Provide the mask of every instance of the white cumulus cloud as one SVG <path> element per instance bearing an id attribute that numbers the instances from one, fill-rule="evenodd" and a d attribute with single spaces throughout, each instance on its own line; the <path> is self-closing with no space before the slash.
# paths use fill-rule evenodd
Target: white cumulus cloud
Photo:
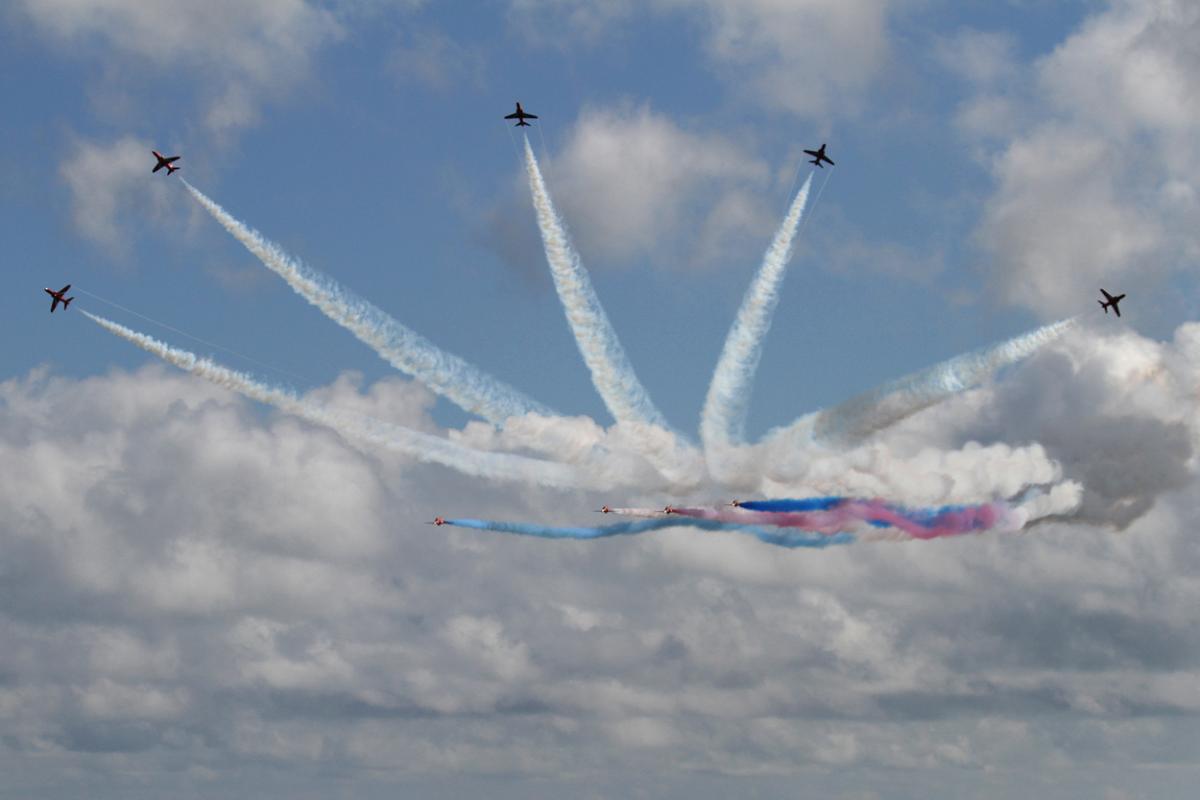
<path id="1" fill-rule="evenodd" d="M 335 13 L 305 0 L 213 0 L 204 3 L 170 0 L 149 3 L 138 0 L 19 0 L 18 4 L 32 28 L 56 46 L 70 49 L 77 55 L 101 54 L 112 68 L 114 53 L 128 70 L 150 70 L 169 77 L 185 76 L 201 85 L 207 97 L 206 126 L 218 134 L 256 122 L 260 100 L 294 87 L 296 80 L 307 72 L 314 52 L 344 34 Z"/>
<path id="2" fill-rule="evenodd" d="M 649 107 L 586 108 L 575 123 L 565 144 L 551 159 L 541 159 L 548 187 L 567 224 L 585 264 L 595 270 L 648 257 L 663 269 L 685 269 L 722 263 L 722 257 L 747 241 L 766 242 L 779 214 L 759 200 L 770 181 L 768 166 L 730 138 L 717 133 L 694 130 Z M 515 219 L 527 219 L 528 208 L 507 199 L 493 230 L 516 228 Z M 545 261 L 539 249 L 523 258 Z"/>
<path id="3" fill-rule="evenodd" d="M 1101 286 L 1120 291 L 1150 288 L 1163 278 L 1192 285 L 1191 266 L 1200 252 L 1200 237 L 1194 224 L 1200 175 L 1200 59 L 1194 44 L 1200 36 L 1200 6 L 1175 0 L 1113 0 L 1084 20 L 1076 32 L 1023 72 L 1005 80 L 1009 67 L 1001 57 L 994 68 L 973 68 L 967 72 L 979 82 L 978 94 L 966 103 L 959 118 L 964 131 L 992 155 L 988 159 L 997 187 L 986 203 L 978 232 L 997 291 L 1007 300 L 1052 316 L 1076 309 Z M 1142 294 L 1141 307 L 1150 307 Z"/>
<path id="4" fill-rule="evenodd" d="M 793 779 L 830 764 L 862 786 L 903 766 L 928 793 L 962 768 L 989 770 L 999 782 L 1031 767 L 1084 771 L 1100 760 L 1121 766 L 1188 762 L 1170 743 L 1186 739 L 1200 703 L 1187 689 L 1200 675 L 1194 618 L 1200 565 L 1190 532 L 1200 501 L 1194 454 L 1200 442 L 1200 326 L 1192 324 L 1167 343 L 1094 331 L 1070 335 L 1000 381 L 928 409 L 853 452 L 811 450 L 794 490 L 894 492 L 933 503 L 978 500 L 977 493 L 1023 491 L 1042 521 L 1023 535 L 992 533 L 935 542 L 874 542 L 816 552 L 783 551 L 742 536 L 676 531 L 595 542 L 549 542 L 423 525 L 435 513 L 582 523 L 605 497 L 471 481 L 249 406 L 213 386 L 157 368 L 74 381 L 40 372 L 0 384 L 0 669 L 1 773 L 41 787 L 60 786 L 64 770 L 88 780 L 91 796 L 126 796 L 132 781 L 96 754 L 136 765 L 138 786 L 239 794 L 251 782 L 272 797 L 281 766 L 322 794 L 349 771 L 382 792 L 423 780 L 447 790 L 489 773 L 494 797 L 528 795 L 533 784 L 564 793 L 585 784 L 619 796 L 613 772 L 641 782 L 660 774 L 663 760 L 703 773 Z M 399 379 L 364 389 L 347 377 L 312 396 L 434 431 L 428 394 Z M 558 431 L 535 419 L 495 442 L 509 448 L 603 434 L 581 417 Z M 179 760 L 203 767 L 180 774 Z"/>

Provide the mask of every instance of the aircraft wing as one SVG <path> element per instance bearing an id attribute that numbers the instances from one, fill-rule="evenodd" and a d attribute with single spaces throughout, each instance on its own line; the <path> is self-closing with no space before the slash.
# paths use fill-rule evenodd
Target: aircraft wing
<path id="1" fill-rule="evenodd" d="M 1114 305 L 1113 309 L 1115 313 L 1118 317 L 1121 317 L 1121 313 L 1118 306 Z"/>
<path id="2" fill-rule="evenodd" d="M 831 165 L 835 165 L 835 162 L 831 159 L 826 156 L 823 156 L 824 160 Z"/>
<path id="3" fill-rule="evenodd" d="M 519 119 L 522 115 L 517 112 L 513 113 L 505 116 L 504 119 Z"/>
<path id="4" fill-rule="evenodd" d="M 522 116 L 527 119 L 538 119 L 538 116 L 533 114 L 526 113 Z"/>
<path id="5" fill-rule="evenodd" d="M 59 293 L 60 294 L 64 294 L 71 288 L 71 284 L 68 284 L 62 288 Z"/>
<path id="6" fill-rule="evenodd" d="M 807 149 L 803 151 L 804 153 L 814 157 L 818 157 L 820 155 L 817 151 L 807 150 Z"/>
<path id="7" fill-rule="evenodd" d="M 157 172 L 165 166 L 165 162 L 160 160 L 158 164 L 152 169 L 152 173 Z"/>

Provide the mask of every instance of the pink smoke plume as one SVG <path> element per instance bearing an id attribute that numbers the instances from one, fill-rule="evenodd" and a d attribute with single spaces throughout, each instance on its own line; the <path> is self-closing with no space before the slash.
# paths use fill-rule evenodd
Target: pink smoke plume
<path id="1" fill-rule="evenodd" d="M 1021 526 L 1019 515 L 1003 503 L 993 502 L 975 505 L 948 506 L 932 509 L 909 509 L 878 499 L 862 499 L 844 498 L 817 510 L 794 511 L 761 511 L 735 507 L 719 509 L 696 507 L 670 507 L 670 513 L 688 517 L 743 525 L 766 525 L 798 529 L 828 535 L 860 529 L 866 526 L 877 528 L 894 527 L 913 539 L 933 539 L 998 529 L 1015 530 Z"/>

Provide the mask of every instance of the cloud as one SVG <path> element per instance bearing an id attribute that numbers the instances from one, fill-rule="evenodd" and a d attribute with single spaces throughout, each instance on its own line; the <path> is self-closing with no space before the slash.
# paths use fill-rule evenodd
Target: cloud
<path id="1" fill-rule="evenodd" d="M 590 3 L 577 0 L 510 0 L 509 11 L 509 22 L 527 40 L 543 45 L 554 45 L 564 48 L 569 47 L 568 38 L 581 37 L 586 42 L 593 44 L 612 30 L 614 25 L 628 18 L 637 8 L 631 0 L 614 0 L 604 3 Z"/>
<path id="2" fill-rule="evenodd" d="M 81 235 L 102 245 L 114 256 L 123 255 L 135 228 L 142 228 L 150 221 L 160 221 L 167 215 L 170 204 L 170 190 L 162 181 L 149 180 L 153 159 L 150 146 L 130 135 L 108 143 L 101 143 L 77 138 L 60 169 L 60 175 L 70 190 L 74 224 Z"/>
<path id="3" fill-rule="evenodd" d="M 962 129 L 988 152 L 996 187 L 978 228 L 978 240 L 991 260 L 988 268 L 1000 297 L 1048 316 L 1079 308 L 1080 296 L 1091 296 L 1098 285 L 1150 287 L 1165 278 L 1173 288 L 1187 276 L 1200 248 L 1194 222 L 1200 173 L 1200 59 L 1193 45 L 1200 33 L 1200 10 L 1193 4 L 1163 0 L 1116 0 L 1086 19 L 1060 46 L 1013 78 L 1002 58 L 998 68 L 968 71 L 980 86 L 959 115 Z"/>
<path id="4" fill-rule="evenodd" d="M 950 448 L 968 440 L 992 447 L 1033 441 L 1061 471 L 1061 480 L 1077 482 L 1083 490 L 1079 507 L 1069 517 L 1074 524 L 1088 523 L 1123 530 L 1152 511 L 1163 497 L 1182 490 L 1195 491 L 1196 452 L 1200 452 L 1200 430 L 1195 424 L 1198 405 L 1197 385 L 1200 326 L 1190 322 L 1177 329 L 1173 343 L 1162 344 L 1125 332 L 1088 329 L 1066 335 L 1061 344 L 1047 349 L 1015 369 L 1016 374 L 986 390 L 963 395 L 915 417 L 893 432 L 892 446 L 902 453 L 914 447 Z"/>
<path id="5" fill-rule="evenodd" d="M 0 763 L 37 751 L 44 757 L 21 779 L 50 787 L 65 770 L 87 776 L 96 797 L 128 794 L 126 779 L 89 758 L 118 753 L 144 783 L 234 793 L 250 783 L 264 796 L 285 794 L 278 769 L 322 788 L 350 773 L 371 786 L 452 785 L 491 773 L 496 796 L 528 794 L 529 781 L 601 786 L 617 772 L 644 780 L 660 773 L 663 759 L 706 774 L 793 777 L 827 765 L 860 790 L 903 766 L 928 791 L 954 769 L 986 769 L 998 781 L 1034 768 L 1085 769 L 1092 764 L 1189 763 L 1190 753 L 1171 750 L 1200 714 L 1191 686 L 1200 674 L 1194 574 L 1200 566 L 1189 532 L 1200 506 L 1195 453 L 1200 440 L 1200 324 L 1189 324 L 1168 343 L 1096 331 L 1071 336 L 998 382 L 929 409 L 855 452 L 810 451 L 805 466 L 808 484 L 951 502 L 1069 478 L 1083 483 L 1081 514 L 1046 520 L 1023 535 L 989 535 L 931 543 L 868 543 L 816 553 L 789 553 L 740 537 L 680 532 L 594 543 L 545 543 L 421 525 L 436 512 L 571 521 L 608 497 L 505 487 L 461 478 L 259 409 L 178 373 L 147 369 L 73 381 L 40 371 L 0 386 L 0 719 Z M 312 393 L 315 399 L 434 431 L 429 393 L 400 378 L 365 387 L 350 375 Z M 555 430 L 531 419 L 497 445 L 554 448 Z M 174 767 L 181 759 L 205 768 L 183 775 Z"/>
<path id="6" fill-rule="evenodd" d="M 660 14 L 678 14 L 703 32 L 703 48 L 715 73 L 763 108 L 814 117 L 853 113 L 889 58 L 887 23 L 894 3 L 858 0 L 657 0 L 645 6 Z M 572 38 L 593 43 L 644 8 L 628 3 L 591 4 L 577 0 L 512 0 L 510 17 L 521 31 L 534 40 L 566 46 Z"/>
<path id="7" fill-rule="evenodd" d="M 392 50 L 387 63 L 388 69 L 400 84 L 417 84 L 429 89 L 443 92 L 463 86 L 478 89 L 484 85 L 486 76 L 486 58 L 482 50 L 464 45 L 436 31 L 422 31 L 407 33 Z"/>
<path id="8" fill-rule="evenodd" d="M 939 41 L 935 49 L 935 55 L 945 68 L 959 75 L 964 79 L 978 86 L 992 85 L 1012 80 L 1019 75 L 1020 67 L 1015 52 L 1017 43 L 1013 36 L 1006 33 L 982 31 L 967 29 Z"/>
<path id="9" fill-rule="evenodd" d="M 1090 299 L 1098 286 L 1117 287 L 1134 271 L 1147 278 L 1146 261 L 1158 261 L 1166 233 L 1161 227 L 1160 217 L 1138 203 L 1129 183 L 1138 180 L 1117 165 L 1124 157 L 1122 146 L 1083 129 L 1046 126 L 1010 144 L 993 169 L 999 187 L 987 202 L 978 240 L 993 257 L 990 279 L 997 295 L 1008 301 L 1027 305 L 1049 316 L 1079 309 L 1081 298 Z"/>
<path id="10" fill-rule="evenodd" d="M 786 3 L 769 0 L 663 0 L 663 6 L 682 8 L 697 14 L 707 27 L 706 48 L 719 73 L 735 84 L 745 85 L 762 106 L 808 116 L 823 116 L 851 110 L 887 61 L 889 48 L 886 26 L 890 4 L 863 0 L 808 0 Z"/>
<path id="11" fill-rule="evenodd" d="M 148 3 L 131 0 L 19 0 L 20 9 L 35 30 L 58 47 L 70 49 L 75 55 L 101 54 L 107 66 L 112 68 L 114 53 L 123 60 L 124 68 L 142 70 L 149 68 L 165 76 L 187 75 L 198 82 L 207 96 L 206 126 L 215 133 L 230 132 L 257 122 L 259 103 L 291 88 L 307 73 L 313 53 L 343 35 L 343 29 L 334 13 L 303 0 L 216 0 L 201 5 L 181 0 Z"/>
<path id="12" fill-rule="evenodd" d="M 542 158 L 549 188 L 587 265 L 594 269 L 648 258 L 670 270 L 719 263 L 734 247 L 752 241 L 764 246 L 779 216 L 758 200 L 769 179 L 767 165 L 724 136 L 690 130 L 644 105 L 638 108 L 586 109 L 581 113 L 561 151 L 551 159 Z M 510 216 L 528 219 L 528 206 L 506 200 L 507 213 L 493 218 L 493 238 L 511 243 L 519 224 L 500 221 Z M 538 264 L 544 260 L 539 248 L 527 260 Z"/>

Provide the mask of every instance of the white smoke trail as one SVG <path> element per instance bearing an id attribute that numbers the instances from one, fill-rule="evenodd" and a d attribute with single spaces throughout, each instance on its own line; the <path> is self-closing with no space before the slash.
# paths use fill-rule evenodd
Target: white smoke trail
<path id="1" fill-rule="evenodd" d="M 622 516 L 642 518 L 655 518 L 668 516 L 665 509 L 610 507 L 606 513 L 618 516 Z"/>
<path id="2" fill-rule="evenodd" d="M 763 440 L 773 442 L 799 435 L 822 443 L 852 447 L 870 436 L 952 395 L 979 384 L 1000 369 L 1023 359 L 1060 336 L 1076 324 L 1076 317 L 1045 326 L 992 347 L 965 354 L 888 383 L 827 409 L 804 416 L 789 425 L 769 432 Z"/>
<path id="3" fill-rule="evenodd" d="M 185 350 L 173 347 L 107 319 L 82 311 L 84 315 L 110 332 L 183 370 L 256 401 L 268 404 L 313 423 L 333 429 L 346 436 L 398 451 L 424 462 L 439 464 L 471 476 L 541 485 L 556 488 L 612 488 L 608 482 L 565 465 L 509 454 L 476 451 L 435 436 L 378 420 L 336 412 L 304 400 L 289 391 L 268 385 Z"/>
<path id="4" fill-rule="evenodd" d="M 266 266 L 280 276 L 301 296 L 374 350 L 393 367 L 419 380 L 463 409 L 498 425 L 508 418 L 532 412 L 547 415 L 556 413 L 459 358 L 440 349 L 375 306 L 344 289 L 327 277 L 296 261 L 256 231 L 238 221 L 220 206 L 184 180 L 189 192 L 219 223 Z"/>
<path id="5" fill-rule="evenodd" d="M 526 136 L 525 149 L 527 171 L 541 235 L 554 282 L 582 356 L 591 374 L 593 383 L 609 411 L 617 422 L 641 423 L 667 428 L 667 423 L 650 399 L 638 379 L 596 295 L 589 278 L 570 242 L 564 226 L 554 208 L 533 151 Z"/>
<path id="6" fill-rule="evenodd" d="M 784 220 L 765 254 L 761 265 L 745 295 L 735 321 L 730 330 L 711 380 L 701 418 L 700 428 L 701 438 L 712 470 L 720 457 L 719 452 L 742 440 L 753 380 L 761 357 L 763 342 L 770 328 L 798 228 L 806 205 L 812 178 L 811 173 L 795 197 Z"/>

